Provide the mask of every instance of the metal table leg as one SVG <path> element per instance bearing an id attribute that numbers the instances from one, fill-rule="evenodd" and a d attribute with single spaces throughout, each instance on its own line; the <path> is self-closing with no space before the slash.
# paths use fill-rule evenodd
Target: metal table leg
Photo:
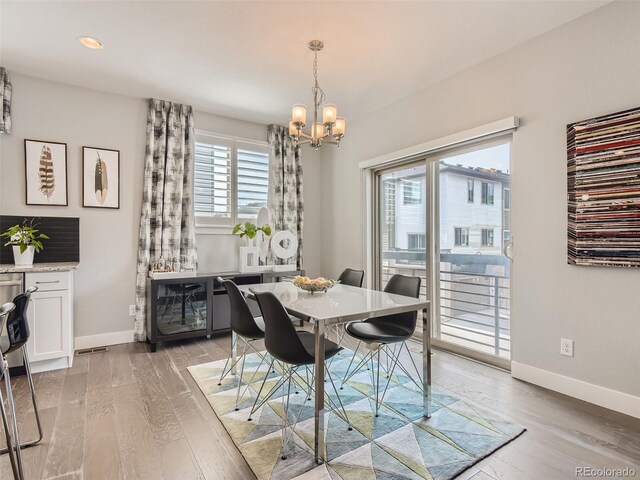
<path id="1" fill-rule="evenodd" d="M 314 429 L 314 456 L 316 464 L 321 464 L 325 455 L 325 450 L 326 446 L 325 442 L 324 421 L 324 388 L 325 360 L 324 356 L 325 350 L 324 344 L 325 334 L 325 327 L 324 322 L 314 320 L 315 347 L 315 407 L 314 418 L 315 422 Z"/>
<path id="2" fill-rule="evenodd" d="M 430 305 L 428 307 L 424 308 L 422 313 L 423 327 L 423 376 L 423 401 L 424 417 L 430 418 L 431 414 L 431 310 Z"/>

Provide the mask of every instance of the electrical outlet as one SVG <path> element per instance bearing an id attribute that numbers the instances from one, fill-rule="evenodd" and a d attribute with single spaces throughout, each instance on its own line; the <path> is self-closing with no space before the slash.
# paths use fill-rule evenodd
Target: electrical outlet
<path id="1" fill-rule="evenodd" d="M 574 344 L 573 340 L 569 339 L 561 338 L 561 351 L 560 353 L 565 356 L 573 357 L 574 355 Z"/>
<path id="2" fill-rule="evenodd" d="M 131 317 L 136 315 L 136 306 L 134 305 L 129 305 L 129 316 L 131 316 Z"/>

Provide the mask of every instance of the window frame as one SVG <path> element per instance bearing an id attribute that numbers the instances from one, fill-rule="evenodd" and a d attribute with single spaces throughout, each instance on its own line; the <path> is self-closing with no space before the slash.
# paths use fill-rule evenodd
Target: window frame
<path id="1" fill-rule="evenodd" d="M 510 187 L 503 187 L 503 208 L 506 212 L 510 210 Z"/>
<path id="2" fill-rule="evenodd" d="M 426 233 L 414 232 L 407 232 L 407 250 L 418 251 L 426 249 L 427 244 Z M 411 241 L 410 240 L 411 237 L 414 237 L 418 239 L 418 244 L 419 244 L 417 248 L 412 249 L 410 245 Z"/>
<path id="3" fill-rule="evenodd" d="M 230 175 L 231 186 L 230 191 L 230 209 L 231 215 L 227 218 L 215 218 L 200 216 L 194 213 L 195 220 L 196 234 L 231 234 L 234 225 L 240 222 L 251 221 L 252 217 L 238 217 L 238 148 L 243 149 L 249 149 L 254 148 L 258 151 L 263 151 L 269 155 L 269 181 L 271 181 L 271 155 L 269 142 L 252 139 L 221 134 L 213 132 L 200 130 L 195 130 L 194 146 L 196 142 L 202 143 L 217 144 L 223 146 L 227 146 L 231 148 Z M 194 170 L 194 184 L 195 182 L 195 168 Z"/>
<path id="4" fill-rule="evenodd" d="M 467 203 L 471 204 L 475 203 L 475 180 L 472 178 L 467 178 Z"/>
<path id="5" fill-rule="evenodd" d="M 481 247 L 495 247 L 495 233 L 494 228 L 482 228 L 481 231 Z M 489 235 L 492 243 L 488 243 Z M 485 239 L 485 233 L 486 235 L 486 242 Z"/>
<path id="6" fill-rule="evenodd" d="M 481 183 L 481 204 L 486 205 L 495 205 L 495 185 L 493 182 L 483 181 Z M 490 198 L 491 201 L 489 203 L 489 193 L 491 193 Z M 485 193 L 485 185 L 486 187 L 486 196 Z"/>
<path id="7" fill-rule="evenodd" d="M 469 228 L 467 227 L 454 227 L 454 247 L 469 247 Z M 466 237 L 466 243 L 457 243 L 457 233 L 458 229 L 460 232 L 460 236 L 461 240 Z M 465 234 L 467 235 L 462 235 Z"/>
<path id="8" fill-rule="evenodd" d="M 408 205 L 421 205 L 423 201 L 422 188 L 422 181 L 409 179 L 403 179 L 402 182 L 402 190 L 403 206 Z M 411 196 L 407 197 L 407 187 L 412 188 L 411 193 L 418 192 L 417 201 L 414 201 L 416 197 Z M 407 198 L 413 199 L 408 202 Z"/>

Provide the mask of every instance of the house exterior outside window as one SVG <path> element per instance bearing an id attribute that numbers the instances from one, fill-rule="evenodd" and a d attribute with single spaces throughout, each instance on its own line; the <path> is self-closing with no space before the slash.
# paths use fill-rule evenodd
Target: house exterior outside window
<path id="1" fill-rule="evenodd" d="M 494 205 L 494 183 L 482 182 L 481 187 L 481 203 L 485 205 Z"/>
<path id="2" fill-rule="evenodd" d="M 481 246 L 486 247 L 493 247 L 494 245 L 494 230 L 492 229 L 482 229 L 481 232 Z"/>
<path id="3" fill-rule="evenodd" d="M 456 227 L 454 231 L 455 240 L 454 245 L 457 246 L 469 246 L 469 228 Z"/>

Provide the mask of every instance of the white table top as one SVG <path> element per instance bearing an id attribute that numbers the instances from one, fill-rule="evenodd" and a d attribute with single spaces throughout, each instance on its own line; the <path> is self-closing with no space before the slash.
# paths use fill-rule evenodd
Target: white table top
<path id="1" fill-rule="evenodd" d="M 291 313 L 303 315 L 321 321 L 328 321 L 340 319 L 341 322 L 378 316 L 424 309 L 429 305 L 428 301 L 405 296 L 338 284 L 325 293 L 317 293 L 313 294 L 301 290 L 290 282 L 279 282 L 248 285 L 239 285 L 239 289 L 246 295 L 250 295 L 250 289 L 259 292 L 270 292 L 277 296 L 282 303 Z"/>

